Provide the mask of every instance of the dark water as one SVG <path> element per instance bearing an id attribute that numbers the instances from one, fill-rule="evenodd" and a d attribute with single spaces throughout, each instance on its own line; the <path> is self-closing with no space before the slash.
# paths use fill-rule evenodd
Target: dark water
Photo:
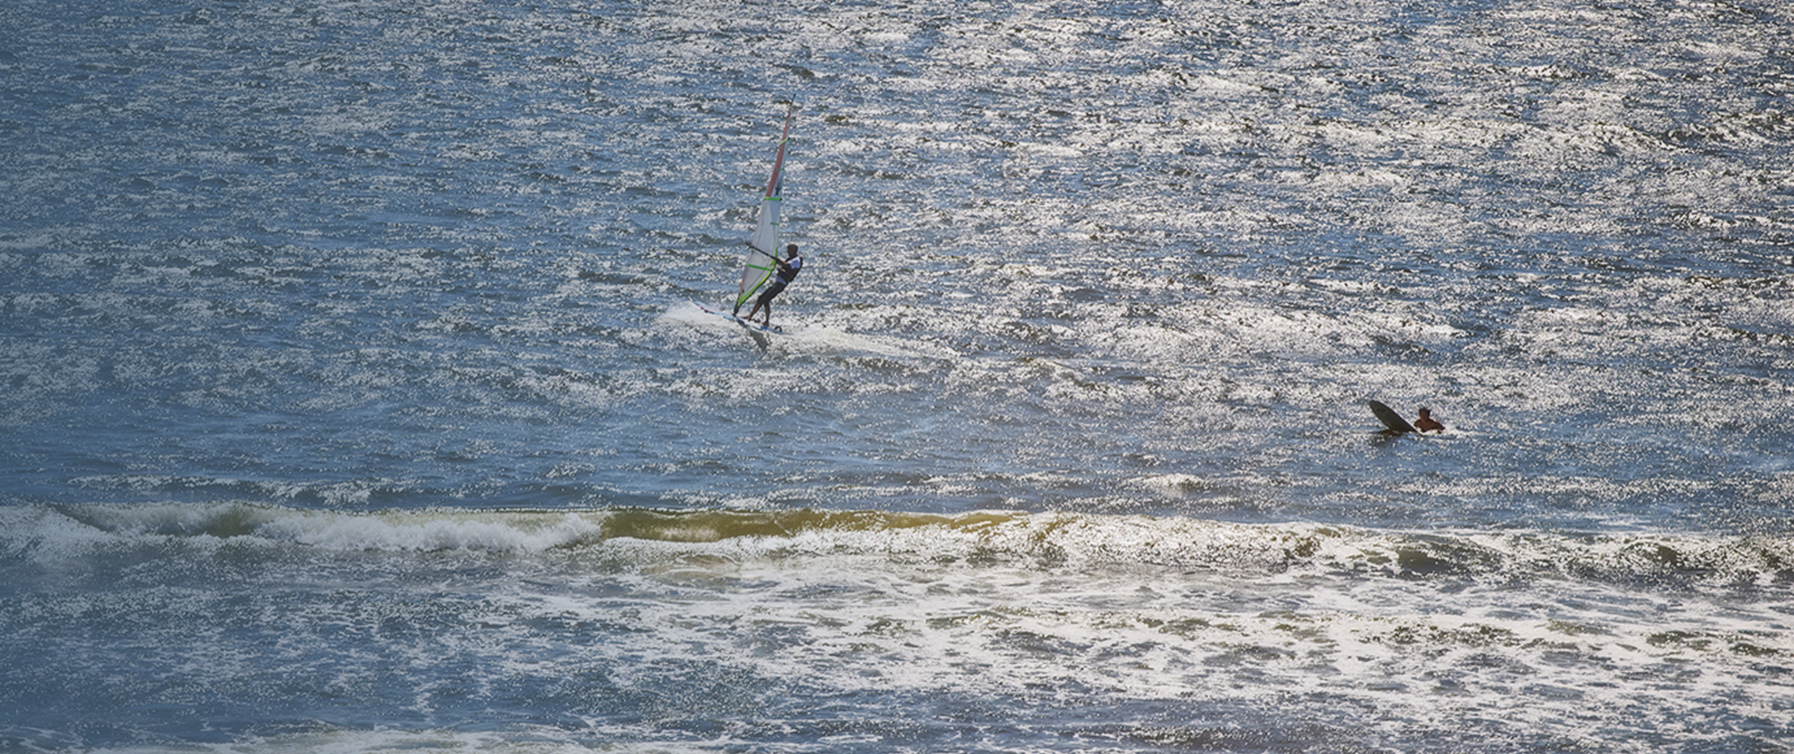
<path id="1" fill-rule="evenodd" d="M 0 749 L 832 751 L 1785 751 L 1794 734 L 1794 410 L 1793 21 L 1777 3 L 645 3 L 302 2 L 62 4 L 22 0 L 0 8 L 0 673 Z M 786 332 L 760 343 L 691 304 L 726 296 L 788 99 L 799 106 L 785 188 L 787 235 L 810 259 L 774 315 Z M 1382 438 L 1365 399 L 1442 418 L 1443 436 Z"/>

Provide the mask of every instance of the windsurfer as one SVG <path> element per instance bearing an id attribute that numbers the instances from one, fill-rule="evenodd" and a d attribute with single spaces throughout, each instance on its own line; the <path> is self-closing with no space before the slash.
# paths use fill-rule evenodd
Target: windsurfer
<path id="1" fill-rule="evenodd" d="M 777 266 L 776 277 L 759 296 L 746 318 L 750 322 L 754 315 L 764 308 L 766 312 L 762 325 L 770 328 L 771 301 L 791 283 L 801 270 L 803 263 L 796 244 L 790 244 L 786 247 L 787 257 L 783 261 L 774 257 L 774 261 Z"/>

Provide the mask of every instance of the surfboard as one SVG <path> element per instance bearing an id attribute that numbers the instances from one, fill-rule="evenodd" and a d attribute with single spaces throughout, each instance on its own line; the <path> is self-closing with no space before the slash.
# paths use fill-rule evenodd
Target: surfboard
<path id="1" fill-rule="evenodd" d="M 777 326 L 763 326 L 759 324 L 725 312 L 713 309 L 697 301 L 691 302 L 705 312 L 732 321 L 749 330 L 775 334 L 784 334 L 783 330 Z"/>
<path id="2" fill-rule="evenodd" d="M 1379 420 L 1387 427 L 1387 431 L 1399 434 L 1416 432 L 1415 428 L 1398 413 L 1386 405 L 1376 400 L 1367 400 L 1368 405 Z"/>

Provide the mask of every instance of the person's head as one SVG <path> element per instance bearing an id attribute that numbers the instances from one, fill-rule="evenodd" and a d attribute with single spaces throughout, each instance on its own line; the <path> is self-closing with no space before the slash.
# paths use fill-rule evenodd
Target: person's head
<path id="1" fill-rule="evenodd" d="M 787 258 L 794 258 L 798 256 L 798 246 L 795 244 L 789 244 L 786 248 Z"/>
<path id="2" fill-rule="evenodd" d="M 1426 407 L 1422 407 L 1417 410 L 1420 417 L 1430 417 L 1430 409 Z"/>

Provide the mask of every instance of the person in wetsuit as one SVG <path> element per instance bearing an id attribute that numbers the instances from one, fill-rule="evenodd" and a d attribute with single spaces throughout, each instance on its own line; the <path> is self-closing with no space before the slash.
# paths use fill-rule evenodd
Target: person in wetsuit
<path id="1" fill-rule="evenodd" d="M 774 261 L 777 266 L 776 277 L 759 296 L 746 319 L 751 321 L 754 315 L 764 308 L 766 312 L 762 325 L 770 328 L 771 301 L 784 290 L 795 278 L 802 269 L 803 259 L 799 254 L 797 244 L 790 244 L 786 247 L 787 257 L 784 261 L 773 257 Z"/>

